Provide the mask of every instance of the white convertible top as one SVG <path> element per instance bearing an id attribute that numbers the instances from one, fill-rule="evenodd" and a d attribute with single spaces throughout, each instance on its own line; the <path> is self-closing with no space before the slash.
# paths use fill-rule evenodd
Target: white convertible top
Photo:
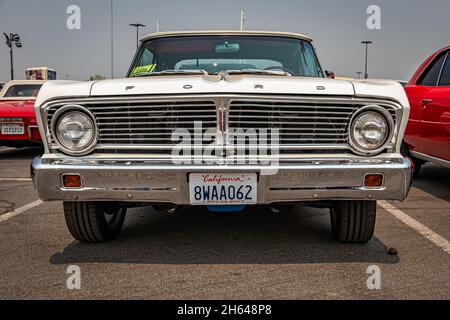
<path id="1" fill-rule="evenodd" d="M 0 92 L 0 100 L 29 100 L 30 98 L 30 97 L 12 97 L 4 98 L 4 96 L 10 87 L 17 85 L 36 85 L 43 84 L 47 81 L 45 80 L 11 80 L 6 83 Z M 35 98 L 31 98 L 32 99 L 34 99 Z"/>
<path id="2" fill-rule="evenodd" d="M 164 32 L 160 32 L 149 34 L 141 38 L 140 42 L 146 41 L 151 39 L 171 37 L 184 36 L 191 36 L 214 35 L 242 35 L 265 36 L 286 37 L 295 38 L 304 40 L 312 42 L 312 38 L 308 36 L 302 34 L 290 32 L 263 31 L 249 31 L 215 30 L 210 31 L 178 31 Z"/>

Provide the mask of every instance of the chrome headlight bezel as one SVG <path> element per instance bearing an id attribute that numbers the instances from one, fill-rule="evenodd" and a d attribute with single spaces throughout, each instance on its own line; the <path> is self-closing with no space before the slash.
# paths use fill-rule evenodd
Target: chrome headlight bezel
<path id="1" fill-rule="evenodd" d="M 51 132 L 54 140 L 60 150 L 68 155 L 75 156 L 81 156 L 86 155 L 92 152 L 96 145 L 98 141 L 98 131 L 97 124 L 95 120 L 95 116 L 86 108 L 82 106 L 78 105 L 65 105 L 58 109 L 55 113 L 52 119 L 51 126 Z M 73 150 L 66 147 L 60 140 L 57 133 L 57 127 L 61 119 L 70 112 L 78 112 L 84 115 L 92 122 L 94 133 L 88 144 L 84 147 L 77 150 Z"/>
<path id="2" fill-rule="evenodd" d="M 394 120 L 392 116 L 386 109 L 381 106 L 377 105 L 367 105 L 358 110 L 352 117 L 350 121 L 348 130 L 349 140 L 349 144 L 352 149 L 352 151 L 358 155 L 365 156 L 372 156 L 377 155 L 384 151 L 393 138 L 395 130 L 395 124 Z M 355 139 L 354 135 L 353 137 L 354 126 L 357 119 L 364 114 L 369 112 L 373 112 L 379 115 L 384 118 L 387 124 L 387 128 L 388 132 L 385 138 L 383 143 L 378 147 L 374 149 L 370 149 L 362 147 Z"/>

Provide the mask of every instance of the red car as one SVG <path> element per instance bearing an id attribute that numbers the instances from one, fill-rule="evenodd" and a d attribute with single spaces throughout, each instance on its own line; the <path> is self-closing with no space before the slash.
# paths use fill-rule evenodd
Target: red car
<path id="1" fill-rule="evenodd" d="M 431 162 L 448 167 L 450 167 L 450 45 L 435 53 L 426 60 L 413 76 L 405 89 L 407 93 L 411 107 L 411 112 L 404 140 L 404 153 L 412 157 L 415 165 L 415 175 L 417 175 L 422 165 L 426 162 Z"/>
<path id="2" fill-rule="evenodd" d="M 39 133 L 34 111 L 34 103 L 39 90 L 45 81 L 33 81 L 25 80 L 23 81 L 11 81 L 7 83 L 0 92 L 0 146 L 21 147 L 36 145 L 41 143 L 41 137 Z"/>

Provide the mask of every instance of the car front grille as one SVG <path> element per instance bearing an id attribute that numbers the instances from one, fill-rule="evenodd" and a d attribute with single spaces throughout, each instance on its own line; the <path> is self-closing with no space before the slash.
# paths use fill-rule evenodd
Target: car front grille
<path id="1" fill-rule="evenodd" d="M 230 103 L 228 118 L 228 124 L 229 128 L 235 131 L 241 129 L 240 133 L 233 136 L 238 136 L 244 131 L 275 129 L 278 130 L 280 145 L 345 145 L 348 140 L 348 127 L 351 117 L 358 108 L 356 105 L 342 105 L 286 102 L 276 101 L 255 101 L 237 100 Z"/>
<path id="2" fill-rule="evenodd" d="M 156 148 L 167 149 L 171 148 L 179 142 L 176 140 L 172 142 L 172 135 L 176 129 L 180 134 L 187 133 L 194 136 L 194 125 L 196 121 L 201 122 L 201 126 L 202 133 L 209 129 L 216 129 L 217 125 L 217 115 L 215 101 L 172 101 L 170 102 L 159 102 L 103 104 L 86 104 L 82 106 L 86 108 L 94 115 L 96 120 L 98 129 L 98 144 L 107 147 L 112 147 L 127 146 L 137 150 L 141 147 L 152 146 Z M 48 112 L 48 121 L 50 126 L 54 114 L 57 108 L 50 108 Z"/>
<path id="3" fill-rule="evenodd" d="M 253 135 L 258 135 L 262 130 L 266 130 L 269 143 L 273 143 L 272 136 L 276 131 L 280 153 L 324 153 L 351 152 L 348 142 L 348 131 L 351 118 L 359 108 L 366 105 L 371 101 L 361 101 L 349 98 L 271 97 L 224 96 L 214 97 L 181 97 L 158 99 L 142 99 L 130 100 L 121 99 L 79 101 L 70 104 L 80 104 L 94 115 L 98 129 L 98 142 L 95 152 L 112 153 L 146 153 L 170 154 L 172 150 L 180 141 L 172 137 L 177 128 L 180 134 L 186 133 L 193 137 L 198 133 L 198 124 L 201 123 L 202 135 L 208 130 L 214 132 L 218 141 L 225 141 L 229 144 L 235 143 L 242 137 L 248 144 Z M 59 149 L 50 129 L 55 111 L 68 103 L 64 102 L 48 106 L 44 117 L 48 124 L 48 132 L 51 148 Z M 392 103 L 380 104 L 388 110 L 396 121 L 401 112 L 399 107 Z"/>

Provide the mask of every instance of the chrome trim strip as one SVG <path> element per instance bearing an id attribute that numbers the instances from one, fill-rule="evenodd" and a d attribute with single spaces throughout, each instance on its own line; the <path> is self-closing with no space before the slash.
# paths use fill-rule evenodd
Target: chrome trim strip
<path id="1" fill-rule="evenodd" d="M 260 147 L 275 148 L 281 148 L 284 150 L 327 150 L 331 149 L 338 150 L 347 150 L 349 146 L 343 145 L 277 145 L 267 145 L 269 146 L 260 145 Z M 120 149 L 125 150 L 134 150 L 138 149 L 143 150 L 170 150 L 174 147 L 170 145 L 142 145 L 137 144 L 133 145 L 126 145 L 120 146 Z M 114 150 L 118 149 L 117 145 L 99 144 L 95 149 L 104 150 Z M 238 145 L 224 145 L 223 148 L 225 150 L 232 150 L 244 146 Z M 193 145 L 195 146 L 191 146 L 191 149 L 196 150 L 205 148 L 202 146 L 197 146 Z"/>
<path id="2" fill-rule="evenodd" d="M 156 165 L 165 170 L 178 170 L 174 167 L 181 167 L 187 170 L 195 170 L 203 166 L 207 169 L 219 170 L 231 168 L 225 168 L 221 165 L 174 165 L 171 158 L 146 159 L 122 158 L 112 159 L 99 157 L 97 158 L 72 158 L 74 157 L 61 158 L 47 157 L 43 156 L 38 158 L 42 164 L 47 165 L 66 166 L 85 166 L 99 169 L 116 166 L 123 166 L 129 168 L 138 166 L 143 169 L 147 167 Z M 341 156 L 343 157 L 315 158 L 295 158 L 285 162 L 280 162 L 277 168 L 298 166 L 299 167 L 324 165 L 331 166 L 352 166 L 397 165 L 405 163 L 405 158 L 398 156 L 367 158 L 361 157 L 357 158 Z M 255 165 L 240 165 L 238 166 L 233 166 L 233 170 L 245 169 L 252 170 L 258 170 L 267 166 Z M 269 156 L 263 160 L 270 160 Z"/>
<path id="3" fill-rule="evenodd" d="M 421 153 L 413 151 L 410 151 L 410 154 L 414 157 L 419 159 L 437 164 L 445 167 L 450 168 L 450 161 L 431 156 Z"/>

